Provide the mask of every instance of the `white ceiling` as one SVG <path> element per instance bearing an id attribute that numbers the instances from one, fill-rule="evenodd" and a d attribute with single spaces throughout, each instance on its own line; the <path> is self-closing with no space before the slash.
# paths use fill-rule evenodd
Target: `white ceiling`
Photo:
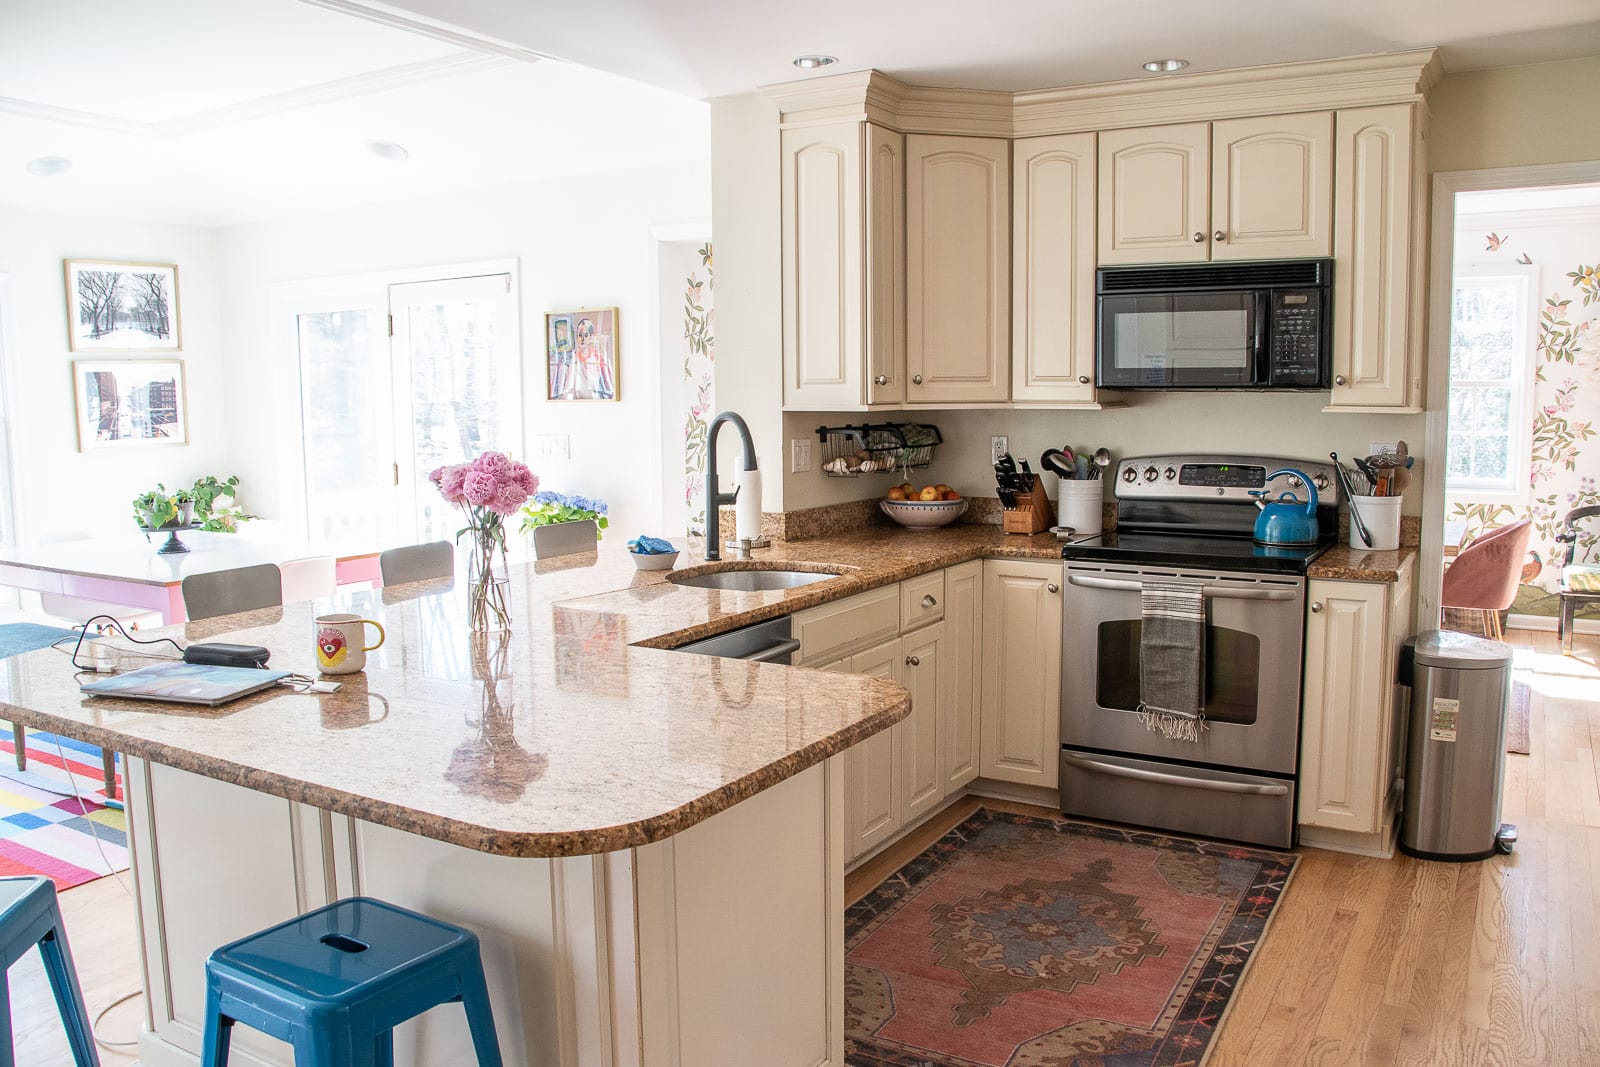
<path id="1" fill-rule="evenodd" d="M 540 178 L 708 157 L 708 109 L 692 99 L 600 71 L 557 61 L 534 61 L 523 49 L 469 50 L 452 34 L 424 35 L 294 0 L 0 0 L 0 205 L 213 226 Z M 47 154 L 68 157 L 74 165 L 68 174 L 45 178 L 26 173 L 27 161 Z M 406 146 L 410 159 L 397 164 L 373 156 L 364 146 L 375 138 Z"/>
<path id="2" fill-rule="evenodd" d="M 1600 54 L 1600 5 L 1594 0 L 1057 0 L 1006 0 L 984 4 L 965 0 L 590 0 L 582 5 L 494 0 L 309 0 L 313 3 L 403 11 L 699 97 L 712 97 L 806 76 L 790 63 L 796 55 L 819 52 L 839 58 L 829 72 L 875 68 L 914 84 L 984 88 L 1014 91 L 1145 77 L 1139 63 L 1158 57 L 1185 57 L 1196 71 L 1363 54 L 1439 45 L 1449 71 Z"/>

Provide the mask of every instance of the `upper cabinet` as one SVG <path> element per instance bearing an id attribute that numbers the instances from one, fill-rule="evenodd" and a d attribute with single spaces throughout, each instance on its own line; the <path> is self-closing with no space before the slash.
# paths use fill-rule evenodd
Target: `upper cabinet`
<path id="1" fill-rule="evenodd" d="M 1343 110 L 1335 113 L 1336 159 L 1335 195 L 1340 208 L 1335 227 L 1334 316 L 1334 380 L 1329 410 L 1420 410 L 1423 351 L 1425 191 L 1424 109 L 1408 104 Z"/>
<path id="2" fill-rule="evenodd" d="M 1099 263 L 1104 264 L 1167 263 L 1330 256 L 1333 251 L 1333 114 L 1316 113 L 1107 131 L 1099 135 L 1100 198 Z"/>
<path id="3" fill-rule="evenodd" d="M 909 405 L 1001 403 L 1010 399 L 1010 142 L 1003 138 L 910 135 L 906 137 L 906 399 Z"/>
<path id="4" fill-rule="evenodd" d="M 792 410 L 847 410 L 902 403 L 905 398 L 904 137 L 871 123 L 845 122 L 782 131 L 781 152 L 784 404 Z"/>

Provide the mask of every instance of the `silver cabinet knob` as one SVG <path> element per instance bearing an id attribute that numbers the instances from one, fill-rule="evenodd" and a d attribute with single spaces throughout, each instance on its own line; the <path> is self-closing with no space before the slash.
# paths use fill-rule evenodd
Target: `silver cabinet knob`
<path id="1" fill-rule="evenodd" d="M 1205 242 L 1206 238 L 1204 233 L 1197 231 L 1193 236 L 1193 242 L 1199 244 Z"/>
<path id="2" fill-rule="evenodd" d="M 1219 229 L 1214 232 L 1213 239 L 1218 242 L 1222 242 L 1226 240 L 1226 235 L 1225 231 Z"/>
<path id="3" fill-rule="evenodd" d="M 1046 588 L 1049 593 L 1053 594 L 1058 593 L 1060 588 L 1057 583 L 1052 582 L 1047 584 Z"/>
<path id="4" fill-rule="evenodd" d="M 1310 606 L 1310 611 L 1313 613 L 1319 613 L 1323 610 L 1323 606 L 1321 602 L 1313 602 Z"/>
<path id="5" fill-rule="evenodd" d="M 884 386 L 888 384 L 890 380 L 888 376 L 880 374 L 874 378 L 874 384 L 880 386 Z"/>
<path id="6" fill-rule="evenodd" d="M 923 384 L 923 376 L 919 374 L 912 377 L 913 384 L 919 385 Z"/>
<path id="7" fill-rule="evenodd" d="M 1080 375 L 1078 378 L 1079 383 L 1087 385 L 1091 383 L 1091 378 L 1085 375 Z"/>
<path id="8" fill-rule="evenodd" d="M 921 601 L 921 606 L 925 608 L 933 608 L 938 604 L 937 600 L 933 595 L 929 594 L 923 597 Z"/>
<path id="9" fill-rule="evenodd" d="M 1347 385 L 1348 381 L 1347 377 L 1343 375 L 1336 375 L 1334 379 L 1334 384 L 1341 387 Z"/>
<path id="10" fill-rule="evenodd" d="M 920 659 L 916 656 L 907 656 L 905 660 L 906 665 L 912 667 L 916 667 L 920 666 Z"/>

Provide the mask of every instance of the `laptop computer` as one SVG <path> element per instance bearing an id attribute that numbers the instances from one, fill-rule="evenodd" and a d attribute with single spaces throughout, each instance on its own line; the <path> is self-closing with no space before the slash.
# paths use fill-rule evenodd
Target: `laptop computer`
<path id="1" fill-rule="evenodd" d="M 96 678 L 79 686 L 81 691 L 92 696 L 191 704 L 215 707 L 278 684 L 292 672 L 285 671 L 171 662 L 147 666 L 113 676 Z"/>

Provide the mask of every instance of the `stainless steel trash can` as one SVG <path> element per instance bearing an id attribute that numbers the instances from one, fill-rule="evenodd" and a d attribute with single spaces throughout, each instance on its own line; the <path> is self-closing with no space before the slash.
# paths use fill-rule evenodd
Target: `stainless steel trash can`
<path id="1" fill-rule="evenodd" d="M 1483 860 L 1498 851 L 1509 852 L 1516 837 L 1515 828 L 1500 822 L 1507 713 L 1513 649 L 1503 643 L 1447 631 L 1428 631 L 1409 640 L 1402 655 L 1399 681 L 1411 687 L 1404 802 L 1399 845 L 1403 852 L 1425 859 L 1456 861 Z"/>

